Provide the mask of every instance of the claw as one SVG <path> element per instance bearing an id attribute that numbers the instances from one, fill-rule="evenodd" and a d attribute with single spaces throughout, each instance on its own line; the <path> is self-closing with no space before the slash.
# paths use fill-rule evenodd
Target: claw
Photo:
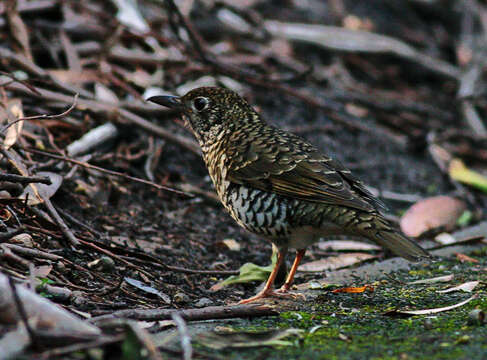
<path id="1" fill-rule="evenodd" d="M 303 294 L 299 293 L 290 292 L 287 290 L 281 288 L 281 289 L 275 291 L 273 290 L 262 291 L 250 298 L 246 299 L 240 301 L 239 304 L 245 304 L 257 301 L 263 299 L 273 297 L 282 298 L 286 298 L 295 300 L 300 299 L 305 300 L 305 296 Z"/>

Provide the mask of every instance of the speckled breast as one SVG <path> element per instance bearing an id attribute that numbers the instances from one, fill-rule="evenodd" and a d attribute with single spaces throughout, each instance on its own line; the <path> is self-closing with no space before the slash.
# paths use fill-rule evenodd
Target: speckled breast
<path id="1" fill-rule="evenodd" d="M 288 218 L 289 207 L 287 201 L 279 198 L 274 194 L 255 189 L 251 189 L 241 185 L 229 184 L 227 191 L 221 197 L 224 205 L 230 213 L 233 218 L 243 227 L 252 232 L 271 238 L 284 238 L 289 236 L 290 232 L 290 225 L 287 220 Z"/>

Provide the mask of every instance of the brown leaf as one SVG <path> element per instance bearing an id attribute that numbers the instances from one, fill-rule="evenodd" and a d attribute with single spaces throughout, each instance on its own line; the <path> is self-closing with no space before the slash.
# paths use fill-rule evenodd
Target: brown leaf
<path id="1" fill-rule="evenodd" d="M 372 292 L 374 291 L 374 287 L 373 287 L 369 285 L 363 285 L 365 286 L 357 287 L 348 287 L 336 289 L 331 292 L 334 293 L 362 293 L 366 291 L 366 290 Z"/>
<path id="2" fill-rule="evenodd" d="M 463 263 L 464 262 L 469 262 L 476 263 L 480 262 L 478 260 L 461 253 L 455 253 L 457 260 L 458 260 Z"/>
<path id="3" fill-rule="evenodd" d="M 447 230 L 452 229 L 455 225 L 457 219 L 462 214 L 466 207 L 464 202 L 455 198 L 447 196 L 438 196 L 425 199 L 418 202 L 411 206 L 401 218 L 400 225 L 403 232 L 410 237 L 417 237 L 429 230 L 441 227 L 443 227 Z"/>
<path id="4" fill-rule="evenodd" d="M 23 54 L 27 58 L 32 61 L 32 55 L 29 40 L 29 36 L 27 28 L 24 23 L 19 14 L 17 10 L 17 2 L 14 0 L 8 0 L 6 8 L 8 25 L 9 26 L 10 34 L 15 40 L 20 48 Z"/>

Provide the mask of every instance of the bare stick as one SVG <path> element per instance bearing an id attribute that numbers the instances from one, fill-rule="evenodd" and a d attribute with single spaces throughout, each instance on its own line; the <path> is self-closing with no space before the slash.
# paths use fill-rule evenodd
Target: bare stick
<path id="1" fill-rule="evenodd" d="M 46 177 L 36 177 L 24 176 L 12 174 L 0 174 L 0 181 L 6 181 L 18 183 L 23 184 L 36 183 L 40 183 L 48 185 L 52 184 L 50 178 Z"/>
<path id="2" fill-rule="evenodd" d="M 95 323 L 115 318 L 125 318 L 149 321 L 168 320 L 172 319 L 172 314 L 176 312 L 187 321 L 192 321 L 218 319 L 257 317 L 278 315 L 278 311 L 274 308 L 270 306 L 258 304 L 244 304 L 246 305 L 224 306 L 212 306 L 204 308 L 176 310 L 177 309 L 132 309 L 116 311 L 110 314 L 98 316 L 91 319 L 88 321 Z"/>
<path id="3" fill-rule="evenodd" d="M 79 245 L 79 241 L 60 216 L 57 211 L 54 207 L 52 203 L 48 198 L 44 197 L 43 196 L 43 200 L 46 207 L 55 222 L 56 222 L 60 229 L 73 246 L 75 246 L 75 247 Z"/>

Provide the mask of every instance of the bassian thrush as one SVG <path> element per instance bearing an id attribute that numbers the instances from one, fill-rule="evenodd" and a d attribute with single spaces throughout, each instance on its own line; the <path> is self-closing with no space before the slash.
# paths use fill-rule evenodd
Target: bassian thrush
<path id="1" fill-rule="evenodd" d="M 192 90 L 182 97 L 170 96 L 153 96 L 148 101 L 182 111 L 201 147 L 205 162 L 219 198 L 232 217 L 244 228 L 272 241 L 279 249 L 277 262 L 264 287 L 256 296 L 240 301 L 246 303 L 270 296 L 290 296 L 289 291 L 295 273 L 307 246 L 318 241 L 320 237 L 334 235 L 358 235 L 369 239 L 411 261 L 417 261 L 431 256 L 425 250 L 394 229 L 379 211 L 385 206 L 368 191 L 361 181 L 354 177 L 349 170 L 336 161 L 319 152 L 316 147 L 297 136 L 269 125 L 261 117 L 242 97 L 230 90 L 214 87 L 203 87 Z M 296 249 L 296 257 L 284 285 L 277 291 L 273 290 L 273 282 L 289 248 Z"/>

